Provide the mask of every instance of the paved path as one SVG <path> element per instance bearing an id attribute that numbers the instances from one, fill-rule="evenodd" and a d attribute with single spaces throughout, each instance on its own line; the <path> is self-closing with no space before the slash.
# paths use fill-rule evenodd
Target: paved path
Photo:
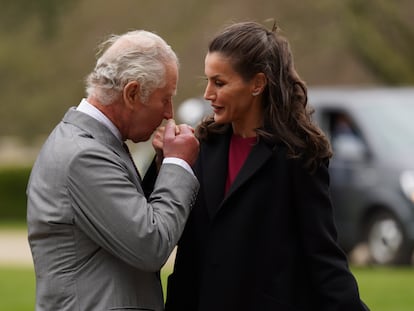
<path id="1" fill-rule="evenodd" d="M 0 229 L 0 265 L 26 266 L 30 266 L 33 264 L 30 250 L 29 245 L 27 239 L 27 231 L 20 229 Z"/>

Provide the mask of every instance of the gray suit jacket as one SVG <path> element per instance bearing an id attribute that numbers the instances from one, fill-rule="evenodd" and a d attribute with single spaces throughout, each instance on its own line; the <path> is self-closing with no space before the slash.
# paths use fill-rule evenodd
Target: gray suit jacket
<path id="1" fill-rule="evenodd" d="M 34 262 L 36 277 L 36 310 L 53 310 L 164 310 L 163 295 L 158 271 L 166 261 L 181 235 L 199 186 L 197 179 L 180 166 L 172 164 L 162 165 L 152 193 L 148 199 L 144 195 L 139 179 L 127 154 L 119 141 L 104 125 L 72 107 L 51 134 L 42 148 L 32 170 L 27 190 L 28 206 L 27 214 L 29 241 Z"/>

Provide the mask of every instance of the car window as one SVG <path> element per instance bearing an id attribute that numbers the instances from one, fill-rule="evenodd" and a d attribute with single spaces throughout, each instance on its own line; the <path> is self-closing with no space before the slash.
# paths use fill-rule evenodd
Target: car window
<path id="1" fill-rule="evenodd" d="M 414 104 L 406 103 L 389 103 L 383 104 L 379 103 L 361 108 L 361 115 L 363 116 L 364 120 L 374 132 L 377 140 L 380 146 L 383 146 L 383 151 L 387 153 L 392 152 L 401 152 L 414 149 Z"/>
<path id="2" fill-rule="evenodd" d="M 367 148 L 365 144 L 359 128 L 351 116 L 347 112 L 339 110 L 330 110 L 329 109 L 321 111 L 321 126 L 331 143 L 335 158 L 345 160 L 358 161 L 363 160 L 366 154 Z"/>

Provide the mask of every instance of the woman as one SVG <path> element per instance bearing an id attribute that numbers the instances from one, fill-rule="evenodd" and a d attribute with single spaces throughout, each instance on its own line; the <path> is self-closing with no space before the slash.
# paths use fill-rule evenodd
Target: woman
<path id="1" fill-rule="evenodd" d="M 194 169 L 201 185 L 198 197 L 178 246 L 174 272 L 169 278 L 166 311 L 196 310 L 201 311 L 281 310 L 348 311 L 368 310 L 359 297 L 357 284 L 348 267 L 346 257 L 338 246 L 328 190 L 329 180 L 327 164 L 331 154 L 329 143 L 321 132 L 311 121 L 311 112 L 308 108 L 306 86 L 296 73 L 288 42 L 274 30 L 270 32 L 257 23 L 247 22 L 230 25 L 211 42 L 205 61 L 207 84 L 204 97 L 210 101 L 215 113 L 198 127 L 197 134 L 200 140 L 200 154 Z"/>

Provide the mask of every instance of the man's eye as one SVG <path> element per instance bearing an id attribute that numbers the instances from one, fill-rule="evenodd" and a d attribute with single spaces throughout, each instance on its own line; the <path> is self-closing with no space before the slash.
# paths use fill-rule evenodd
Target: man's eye
<path id="1" fill-rule="evenodd" d="M 218 80 L 215 80 L 214 83 L 216 86 L 220 87 L 224 85 L 224 83 Z"/>

